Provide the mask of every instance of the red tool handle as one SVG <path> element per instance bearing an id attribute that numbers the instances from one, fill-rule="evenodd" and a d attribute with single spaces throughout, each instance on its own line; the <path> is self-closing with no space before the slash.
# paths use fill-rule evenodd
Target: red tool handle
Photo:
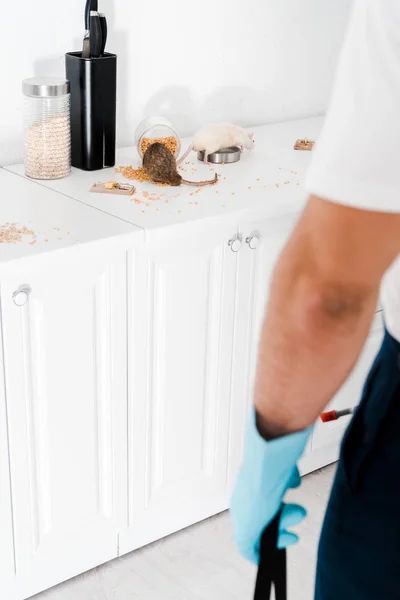
<path id="1" fill-rule="evenodd" d="M 344 416 L 347 416 L 353 414 L 354 410 L 353 408 L 348 408 L 350 409 L 334 410 L 328 411 L 321 414 L 320 417 L 322 422 L 324 423 L 336 420 Z"/>

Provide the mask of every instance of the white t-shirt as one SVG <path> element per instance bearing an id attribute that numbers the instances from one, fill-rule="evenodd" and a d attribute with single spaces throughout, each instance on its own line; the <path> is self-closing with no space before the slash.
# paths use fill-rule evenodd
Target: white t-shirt
<path id="1" fill-rule="evenodd" d="M 315 149 L 312 163 L 307 175 L 306 188 L 309 193 L 346 205 L 368 210 L 400 213 L 400 0 L 355 0 L 343 49 L 339 62 L 337 77 L 331 104 L 323 131 Z M 384 277 L 382 288 L 382 301 L 387 329 L 400 342 L 400 258 L 398 258 Z"/>

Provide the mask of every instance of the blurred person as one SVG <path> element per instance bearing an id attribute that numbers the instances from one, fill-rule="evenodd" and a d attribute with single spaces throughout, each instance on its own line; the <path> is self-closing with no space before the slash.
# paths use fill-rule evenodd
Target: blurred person
<path id="1" fill-rule="evenodd" d="M 346 433 L 320 540 L 315 595 L 315 600 L 398 600 L 400 596 L 400 301 L 400 86 L 400 0 L 355 0 L 340 60 L 331 106 L 307 176 L 306 185 L 309 197 L 306 207 L 276 266 L 260 344 L 253 410 L 248 431 L 244 459 L 232 501 L 232 511 L 235 539 L 242 554 L 257 565 L 259 558 L 259 545 L 262 532 L 281 509 L 278 546 L 286 547 L 298 540 L 290 528 L 304 518 L 305 510 L 301 506 L 284 504 L 286 490 L 301 484 L 296 465 L 306 445 L 313 423 L 350 374 L 366 341 L 381 289 L 386 330 L 383 343 L 366 382 L 361 402 Z"/>

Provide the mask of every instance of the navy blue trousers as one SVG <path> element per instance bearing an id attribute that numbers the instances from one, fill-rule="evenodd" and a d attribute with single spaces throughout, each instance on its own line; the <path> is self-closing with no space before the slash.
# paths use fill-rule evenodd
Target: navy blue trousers
<path id="1" fill-rule="evenodd" d="M 320 539 L 316 583 L 315 600 L 400 600 L 400 344 L 386 332 L 383 343 L 366 382 L 361 402 L 350 424 L 343 441 L 340 459 Z"/>

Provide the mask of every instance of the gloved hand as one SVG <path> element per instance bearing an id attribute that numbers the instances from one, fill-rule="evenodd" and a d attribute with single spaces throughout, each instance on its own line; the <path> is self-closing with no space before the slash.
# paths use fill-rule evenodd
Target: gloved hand
<path id="1" fill-rule="evenodd" d="M 255 410 L 253 409 L 248 430 L 243 463 L 237 481 L 231 504 L 231 514 L 233 522 L 235 541 L 242 555 L 255 564 L 259 564 L 259 549 L 262 534 L 265 528 L 273 519 L 281 507 L 284 496 L 288 489 L 298 487 L 301 481 L 296 464 L 303 452 L 312 428 L 266 442 L 257 431 Z M 278 548 L 284 548 L 297 542 L 299 537 L 286 529 L 297 524 L 305 517 L 306 512 L 303 507 L 293 504 L 286 504 L 283 508 L 279 526 Z"/>

